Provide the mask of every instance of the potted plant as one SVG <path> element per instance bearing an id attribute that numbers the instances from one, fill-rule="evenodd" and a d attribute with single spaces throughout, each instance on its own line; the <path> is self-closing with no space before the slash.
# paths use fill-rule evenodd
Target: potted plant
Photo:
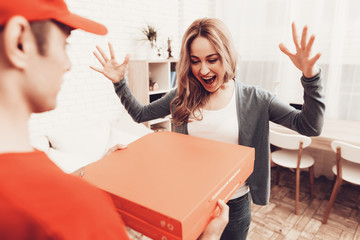
<path id="1" fill-rule="evenodd" d="M 148 24 L 147 27 L 143 28 L 142 32 L 146 37 L 146 41 L 147 39 L 150 43 L 151 48 L 152 48 L 156 47 L 157 35 L 157 30 L 152 26 Z"/>

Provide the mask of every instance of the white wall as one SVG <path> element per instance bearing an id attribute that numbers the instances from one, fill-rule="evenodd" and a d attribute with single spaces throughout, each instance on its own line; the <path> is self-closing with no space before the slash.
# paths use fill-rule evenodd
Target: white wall
<path id="1" fill-rule="evenodd" d="M 33 114 L 29 123 L 30 131 L 33 137 L 47 133 L 52 130 L 65 128 L 76 125 L 94 126 L 99 122 L 107 122 L 117 117 L 124 110 L 114 92 L 112 84 L 98 73 L 90 69 L 88 65 L 98 65 L 92 52 L 97 44 L 106 50 L 108 41 L 112 42 L 115 48 L 117 58 L 122 61 L 126 53 L 130 53 L 133 59 L 144 59 L 147 55 L 147 46 L 140 30 L 148 24 L 154 25 L 159 31 L 159 40 L 163 45 L 164 54 L 167 54 L 166 40 L 169 36 L 173 41 L 173 56 L 178 55 L 181 36 L 189 24 L 196 18 L 215 15 L 215 0 L 201 0 L 197 1 L 185 0 L 106 0 L 66 0 L 70 10 L 78 14 L 102 23 L 108 27 L 109 33 L 105 36 L 98 36 L 78 30 L 73 32 L 69 39 L 68 53 L 72 64 L 72 70 L 65 74 L 63 84 L 58 96 L 58 104 L 55 110 L 40 114 Z"/>

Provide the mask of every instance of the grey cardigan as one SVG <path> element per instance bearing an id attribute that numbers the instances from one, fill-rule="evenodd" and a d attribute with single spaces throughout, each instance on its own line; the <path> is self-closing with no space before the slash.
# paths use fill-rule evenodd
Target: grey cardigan
<path id="1" fill-rule="evenodd" d="M 302 111 L 297 110 L 287 104 L 280 101 L 274 94 L 259 88 L 252 86 L 248 86 L 236 80 L 236 104 L 238 124 L 238 140 L 239 144 L 255 148 L 255 156 L 254 171 L 247 181 L 249 185 L 253 203 L 260 205 L 265 205 L 268 203 L 270 194 L 270 166 L 269 127 L 269 121 L 279 124 L 308 136 L 316 136 L 320 134 L 323 124 L 323 117 L 325 109 L 321 72 L 312 78 L 301 77 L 301 80 L 304 90 Z M 170 104 L 176 95 L 178 90 L 174 89 L 163 97 L 145 106 L 138 102 L 131 92 L 124 78 L 118 83 L 114 84 L 115 90 L 125 108 L 134 120 L 139 123 L 166 116 L 170 114 Z M 187 124 L 175 127 L 175 132 L 188 134 Z"/>

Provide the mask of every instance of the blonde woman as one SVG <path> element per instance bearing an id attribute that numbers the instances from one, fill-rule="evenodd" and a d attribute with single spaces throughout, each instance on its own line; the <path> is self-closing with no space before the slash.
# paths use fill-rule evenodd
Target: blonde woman
<path id="1" fill-rule="evenodd" d="M 304 88 L 304 102 L 302 110 L 297 110 L 282 102 L 272 93 L 255 87 L 242 84 L 239 80 L 235 79 L 237 62 L 236 52 L 232 38 L 226 26 L 218 19 L 205 18 L 194 21 L 186 31 L 183 37 L 179 62 L 177 66 L 177 87 L 162 98 L 145 106 L 138 103 L 130 91 L 124 79 L 125 70 L 129 57 L 120 65 L 116 62 L 113 49 L 109 43 L 111 56 L 109 60 L 105 53 L 98 47 L 100 54 L 93 52 L 104 68 L 92 68 L 108 77 L 114 84 L 115 90 L 122 103 L 136 122 L 144 122 L 171 114 L 176 132 L 235 144 L 239 144 L 256 148 L 254 171 L 247 181 L 237 190 L 228 203 L 229 207 L 229 222 L 220 239 L 246 239 L 251 220 L 251 197 L 254 204 L 264 205 L 268 204 L 270 191 L 269 130 L 269 120 L 308 136 L 319 135 L 323 124 L 323 116 L 325 108 L 320 69 L 315 66 L 320 54 L 310 57 L 311 50 L 315 37 L 311 36 L 307 42 L 307 27 L 304 27 L 300 42 L 297 35 L 295 25 L 292 25 L 293 38 L 297 53 L 292 53 L 281 43 L 280 48 L 303 74 L 300 80 Z"/>

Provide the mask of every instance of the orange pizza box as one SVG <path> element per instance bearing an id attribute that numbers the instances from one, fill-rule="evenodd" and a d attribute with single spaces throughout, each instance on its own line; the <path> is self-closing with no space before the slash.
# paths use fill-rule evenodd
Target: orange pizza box
<path id="1" fill-rule="evenodd" d="M 122 211 L 118 209 L 119 214 L 121 215 L 122 219 L 126 224 L 126 225 L 139 232 L 147 236 L 152 239 L 171 240 L 181 240 L 181 237 L 175 235 L 163 229 L 150 224 L 149 223 L 130 214 L 126 212 Z"/>
<path id="2" fill-rule="evenodd" d="M 127 226 L 152 238 L 161 240 L 178 239 L 186 240 L 195 239 L 200 235 L 213 216 L 217 206 L 217 200 L 221 199 L 227 202 L 231 196 L 252 173 L 255 156 L 255 152 L 253 148 L 195 137 L 171 132 L 158 132 L 148 134 L 129 144 L 127 148 L 117 151 L 98 161 L 87 166 L 83 178 L 94 185 L 110 194 L 118 210 Z"/>

